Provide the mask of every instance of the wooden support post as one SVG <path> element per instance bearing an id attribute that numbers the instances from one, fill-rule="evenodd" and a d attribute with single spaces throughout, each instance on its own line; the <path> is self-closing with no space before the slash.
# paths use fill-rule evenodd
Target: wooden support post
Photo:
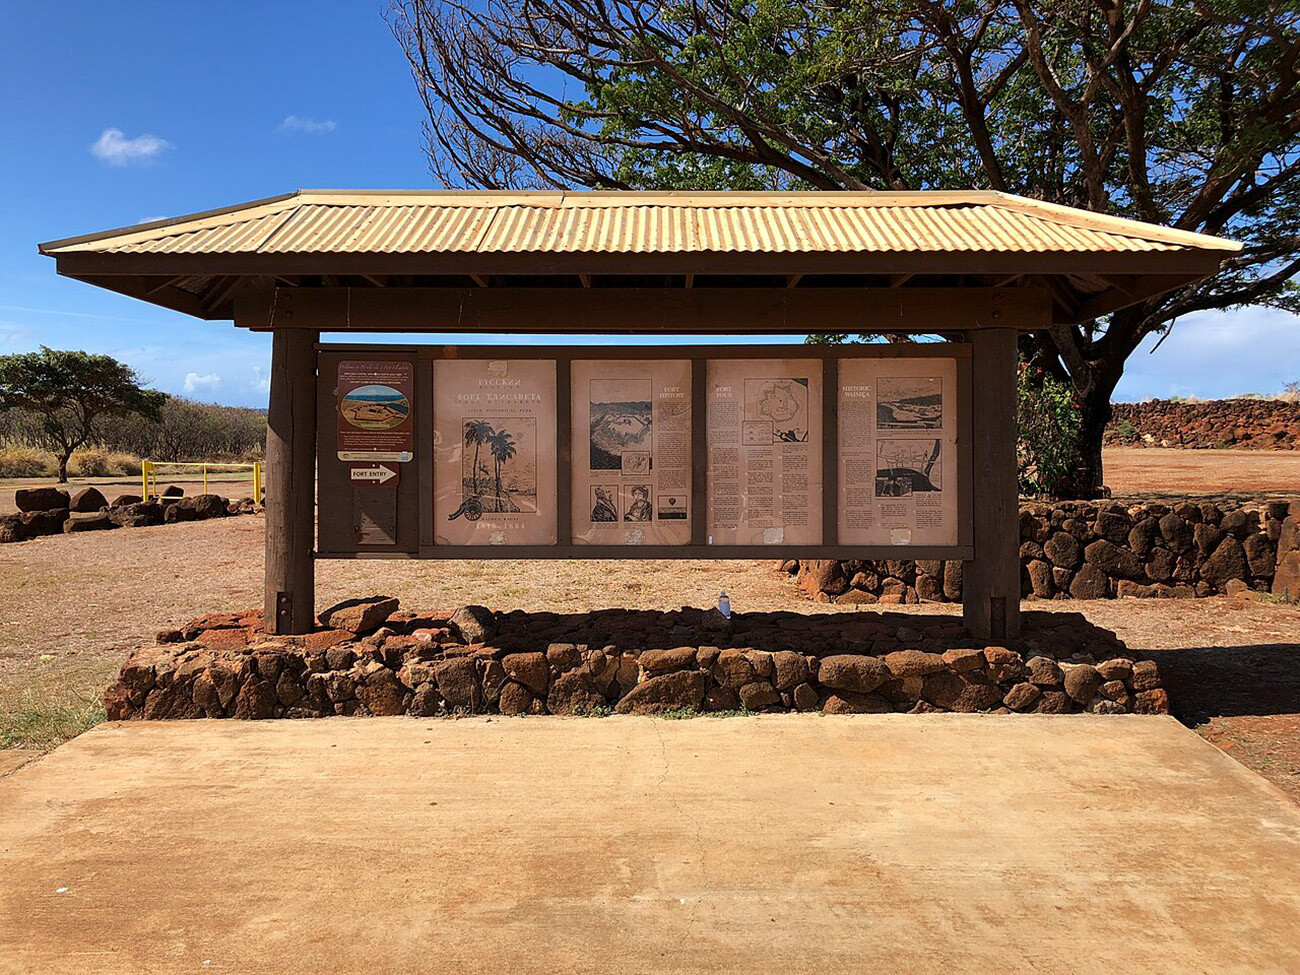
<path id="1" fill-rule="evenodd" d="M 975 639 L 998 641 L 1019 636 L 1020 563 L 1019 556 L 1018 487 L 1016 459 L 1016 385 L 1017 351 L 1015 330 L 1007 328 L 978 329 L 971 333 L 973 406 L 972 427 L 972 457 L 974 468 L 972 510 L 974 558 L 963 565 L 963 621 Z"/>
<path id="2" fill-rule="evenodd" d="M 316 437 L 316 344 L 319 334 L 313 330 L 277 329 L 273 333 L 268 420 L 265 520 L 265 630 L 272 634 L 304 634 L 314 627 L 314 557 Z"/>

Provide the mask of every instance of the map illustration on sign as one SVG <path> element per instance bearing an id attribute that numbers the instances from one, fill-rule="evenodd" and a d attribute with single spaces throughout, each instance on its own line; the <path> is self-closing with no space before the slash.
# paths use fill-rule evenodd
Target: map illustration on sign
<path id="1" fill-rule="evenodd" d="M 589 381 L 590 425 L 590 471 L 619 471 L 626 474 L 647 474 L 652 467 L 653 393 L 651 380 L 593 380 Z"/>
<path id="2" fill-rule="evenodd" d="M 394 428 L 406 420 L 410 413 L 410 403 L 405 395 L 391 386 L 373 384 L 357 387 L 343 396 L 340 409 L 345 420 L 356 428 L 364 430 L 386 430 Z"/>
<path id="3" fill-rule="evenodd" d="M 463 516 L 470 521 L 476 521 L 486 513 L 537 513 L 537 421 L 534 416 L 464 417 L 461 425 L 464 447 L 462 452 L 461 505 L 447 517 L 450 521 Z"/>
<path id="4" fill-rule="evenodd" d="M 882 377 L 877 380 L 877 428 L 884 430 L 938 430 L 942 428 L 943 410 L 941 377 Z"/>
<path id="5" fill-rule="evenodd" d="M 941 471 L 942 442 L 938 439 L 922 439 L 900 440 L 882 439 L 877 442 L 877 466 L 875 478 L 875 496 L 880 497 L 902 497 L 921 492 L 936 492 L 942 490 Z"/>
<path id="6" fill-rule="evenodd" d="M 808 378 L 780 378 L 776 379 L 745 379 L 744 443 L 755 447 L 762 442 L 768 444 L 779 442 L 806 442 L 808 438 Z M 764 427 L 759 421 L 769 421 L 771 425 L 771 439 L 762 441 Z"/>

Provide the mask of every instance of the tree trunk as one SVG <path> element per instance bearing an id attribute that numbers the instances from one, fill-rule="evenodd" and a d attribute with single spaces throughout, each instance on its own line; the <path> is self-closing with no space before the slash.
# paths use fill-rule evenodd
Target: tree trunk
<path id="1" fill-rule="evenodd" d="M 68 483 L 68 478 L 67 469 L 70 456 L 70 452 L 66 453 L 61 453 L 58 458 L 58 483 Z"/>
<path id="2" fill-rule="evenodd" d="M 1060 488 L 1059 495 L 1062 500 L 1090 500 L 1102 497 L 1104 486 L 1102 446 L 1105 429 L 1112 416 L 1111 398 L 1120 377 L 1122 362 L 1118 369 L 1112 363 L 1100 362 L 1092 365 L 1082 391 L 1076 393 L 1080 408 L 1080 427 L 1072 473 Z"/>

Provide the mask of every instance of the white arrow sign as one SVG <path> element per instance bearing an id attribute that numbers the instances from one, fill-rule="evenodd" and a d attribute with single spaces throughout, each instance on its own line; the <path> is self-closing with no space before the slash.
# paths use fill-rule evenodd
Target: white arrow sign
<path id="1" fill-rule="evenodd" d="M 350 480 L 356 482 L 363 482 L 379 484 L 385 484 L 395 479 L 400 475 L 398 470 L 383 464 L 377 464 L 372 466 L 362 467 L 353 466 L 350 471 Z"/>

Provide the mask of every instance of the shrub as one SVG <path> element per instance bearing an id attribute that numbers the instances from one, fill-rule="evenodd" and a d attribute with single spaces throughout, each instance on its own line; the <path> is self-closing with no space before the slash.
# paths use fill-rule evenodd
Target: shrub
<path id="1" fill-rule="evenodd" d="M 1026 495 L 1051 498 L 1056 497 L 1075 463 L 1081 428 L 1080 409 L 1070 386 L 1053 378 L 1042 370 L 1022 363 L 1019 370 L 1017 407 L 1018 425 L 1017 456 L 1020 492 Z"/>
<path id="2" fill-rule="evenodd" d="M 53 476 L 57 469 L 57 462 L 51 452 L 30 446 L 14 445 L 0 448 L 0 477 L 32 477 Z"/>
<path id="3" fill-rule="evenodd" d="M 141 473 L 141 460 L 134 455 L 118 451 L 110 451 L 96 447 L 75 451 L 69 461 L 69 471 L 73 476 L 84 477 L 96 477 L 133 475 Z"/>

